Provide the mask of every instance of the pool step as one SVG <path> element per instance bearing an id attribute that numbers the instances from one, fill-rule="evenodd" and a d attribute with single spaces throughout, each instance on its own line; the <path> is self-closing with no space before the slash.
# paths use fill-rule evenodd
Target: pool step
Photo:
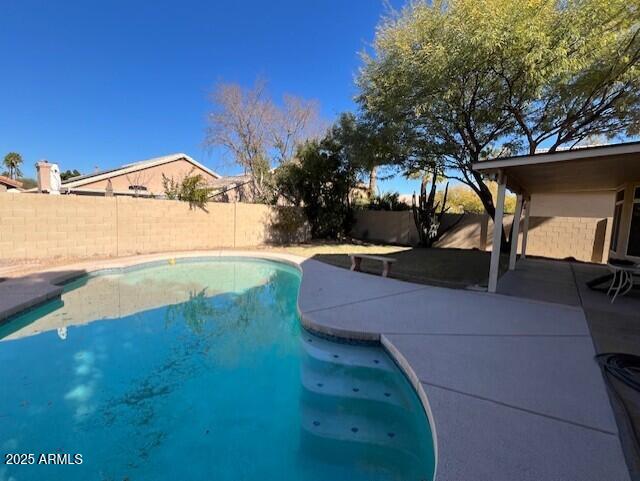
<path id="1" fill-rule="evenodd" d="M 301 337 L 301 343 L 305 352 L 312 358 L 331 363 L 337 363 L 344 366 L 369 368 L 391 372 L 395 372 L 397 368 L 394 363 L 382 349 L 368 346 L 357 346 L 330 341 L 321 338 L 304 332 Z"/>
<path id="2" fill-rule="evenodd" d="M 399 389 L 397 383 L 405 380 L 397 378 L 402 374 L 381 371 L 376 373 L 369 370 L 342 369 L 336 366 L 313 360 L 306 360 L 302 363 L 300 375 L 302 386 L 307 390 L 319 395 L 374 401 L 386 404 L 395 405 L 402 408 L 412 410 L 412 403 L 405 396 L 403 391 Z"/>
<path id="3" fill-rule="evenodd" d="M 416 425 L 416 419 L 421 419 L 423 414 L 415 410 L 405 408 L 396 404 L 382 402 L 375 400 L 345 396 L 334 396 L 328 393 L 320 393 L 309 390 L 303 386 L 300 396 L 300 403 L 301 407 L 324 413 L 329 418 L 353 416 L 366 420 L 370 419 L 373 423 L 383 420 L 386 427 L 396 431 L 400 430 L 415 436 L 423 425 Z"/>
<path id="4" fill-rule="evenodd" d="M 408 417 L 402 421 L 386 418 L 378 414 L 356 412 L 348 410 L 328 410 L 321 405 L 305 402 L 301 403 L 301 425 L 302 429 L 316 436 L 328 439 L 356 443 L 360 443 L 398 450 L 414 455 L 415 446 L 423 445 L 418 443 L 417 434 L 411 423 L 416 417 Z"/>
<path id="5" fill-rule="evenodd" d="M 301 445 L 300 454 L 304 460 L 314 467 L 309 471 L 327 473 L 326 479 L 351 479 L 354 464 L 367 471 L 367 480 L 372 481 L 386 481 L 393 480 L 402 481 L 431 479 L 433 461 L 429 457 L 429 453 L 421 453 L 409 452 L 391 447 L 334 439 L 316 435 L 312 431 L 302 430 L 300 440 Z"/>

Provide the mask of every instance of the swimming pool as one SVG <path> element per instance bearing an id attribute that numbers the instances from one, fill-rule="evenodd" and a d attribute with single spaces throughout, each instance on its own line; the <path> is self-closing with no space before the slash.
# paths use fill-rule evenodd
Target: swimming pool
<path id="1" fill-rule="evenodd" d="M 0 465 L 0 480 L 230 480 L 431 480 L 434 468 L 432 437 L 421 403 L 406 379 L 382 348 L 336 343 L 310 334 L 301 328 L 296 305 L 301 273 L 294 267 L 264 260 L 223 258 L 158 263 L 124 271 L 103 272 L 78 279 L 66 285 L 61 300 L 52 301 L 0 325 L 0 447 L 3 455 L 10 453 L 34 454 L 34 464 Z M 76 462 L 64 465 L 39 465 L 41 454 L 67 454 L 44 460 Z"/>

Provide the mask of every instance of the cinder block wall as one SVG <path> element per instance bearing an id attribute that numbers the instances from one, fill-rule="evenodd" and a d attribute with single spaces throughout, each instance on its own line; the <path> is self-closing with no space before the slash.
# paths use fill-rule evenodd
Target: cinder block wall
<path id="1" fill-rule="evenodd" d="M 120 197 L 56 196 L 36 194 L 18 194 L 0 193 L 0 259 L 28 259 L 60 257 L 117 256 L 167 251 L 258 246 L 273 242 L 271 223 L 275 217 L 277 207 L 254 204 L 210 203 L 204 209 L 190 208 L 186 202 Z M 304 227 L 296 234 L 296 240 L 307 237 L 308 228 Z"/>
<path id="2" fill-rule="evenodd" d="M 393 212 L 387 211 L 357 210 L 354 212 L 355 222 L 351 232 L 352 236 L 359 239 L 402 245 L 414 245 L 418 244 L 419 240 L 418 232 L 416 228 L 412 212 L 406 211 Z"/>
<path id="3" fill-rule="evenodd" d="M 117 251 L 117 221 L 116 200 L 112 198 L 102 198 L 0 193 L 0 258 L 37 258 L 62 256 L 81 257 L 97 255 L 104 256 L 114 255 Z"/>
<path id="4" fill-rule="evenodd" d="M 273 208 L 269 206 L 256 204 L 250 204 L 237 203 L 233 204 L 217 204 L 220 205 L 229 205 L 235 207 L 235 218 L 242 221 L 236 223 L 235 236 L 235 247 L 244 247 L 260 245 L 268 242 L 270 237 L 269 227 L 273 223 L 275 214 Z"/>
<path id="5" fill-rule="evenodd" d="M 567 217 L 530 217 L 530 225 L 527 244 L 527 255 L 561 258 L 573 257 L 579 260 L 590 262 L 606 262 L 609 250 L 611 219 Z"/>
<path id="6" fill-rule="evenodd" d="M 570 257 L 589 262 L 606 262 L 609 249 L 611 218 L 552 217 L 531 216 L 526 254 L 559 259 Z M 382 211 L 356 211 L 356 223 L 352 231 L 353 236 L 360 239 L 402 245 L 418 245 L 418 237 L 411 211 L 394 212 Z M 490 250 L 493 236 L 493 223 L 486 214 L 465 214 L 457 224 L 460 214 L 445 214 L 442 224 L 442 229 L 448 229 L 435 245 L 442 248 L 453 248 Z M 509 233 L 513 216 L 505 216 L 505 230 Z"/>
<path id="7" fill-rule="evenodd" d="M 214 248 L 234 248 L 234 230 L 236 226 L 234 204 L 210 203 L 205 210 L 197 208 L 190 209 L 188 203 L 177 201 L 166 201 L 147 199 L 117 197 L 117 233 L 118 245 L 117 255 L 123 255 L 178 250 L 190 250 Z M 241 218 L 239 223 L 244 223 Z"/>
<path id="8" fill-rule="evenodd" d="M 355 215 L 355 224 L 350 235 L 359 239 L 393 244 L 415 246 L 420 242 L 415 224 L 412 211 L 400 211 L 394 212 L 382 211 L 356 210 Z M 484 249 L 491 246 L 493 223 L 486 214 L 466 214 L 460 218 L 461 214 L 445 214 L 441 224 L 442 238 L 436 243 L 436 247 L 441 247 L 467 249 Z M 505 223 L 507 230 L 511 227 L 512 216 L 505 216 Z"/>
<path id="9" fill-rule="evenodd" d="M 463 215 L 459 214 L 444 214 L 440 228 L 441 232 L 441 238 L 435 243 L 436 247 L 465 249 L 470 249 L 491 250 L 493 238 L 493 222 L 488 215 L 484 214 L 467 213 Z M 503 222 L 505 231 L 510 232 L 511 226 L 513 219 L 513 215 L 505 215 Z"/>

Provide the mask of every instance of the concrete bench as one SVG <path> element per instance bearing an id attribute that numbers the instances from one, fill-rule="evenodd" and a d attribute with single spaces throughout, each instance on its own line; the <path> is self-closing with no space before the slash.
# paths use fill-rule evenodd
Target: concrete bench
<path id="1" fill-rule="evenodd" d="M 361 271 L 361 265 L 362 259 L 368 259 L 383 262 L 383 267 L 382 276 L 387 277 L 391 269 L 391 265 L 397 260 L 393 258 L 371 255 L 361 254 L 348 254 L 351 259 L 351 271 Z"/>

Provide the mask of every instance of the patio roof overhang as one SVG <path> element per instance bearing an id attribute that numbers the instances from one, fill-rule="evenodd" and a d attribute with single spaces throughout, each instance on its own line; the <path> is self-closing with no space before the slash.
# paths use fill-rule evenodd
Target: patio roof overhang
<path id="1" fill-rule="evenodd" d="M 577 192 L 605 190 L 613 190 L 631 179 L 640 179 L 640 142 L 580 148 L 572 150 L 488 160 L 473 164 L 473 169 L 484 174 L 496 176 L 503 174 L 506 178 L 506 185 L 512 191 L 526 196 L 535 193 Z"/>

